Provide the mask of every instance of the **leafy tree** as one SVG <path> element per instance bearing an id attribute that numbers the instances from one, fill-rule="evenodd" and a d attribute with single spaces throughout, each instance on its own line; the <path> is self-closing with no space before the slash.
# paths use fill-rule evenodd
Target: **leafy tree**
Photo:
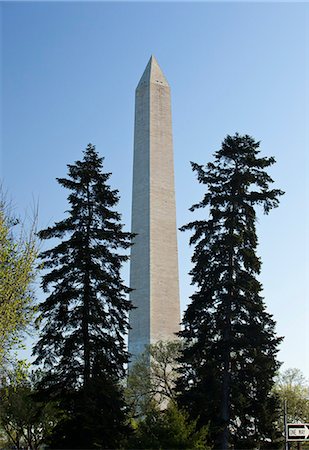
<path id="1" fill-rule="evenodd" d="M 172 400 L 166 409 L 161 410 L 155 402 L 148 406 L 148 409 L 142 419 L 132 422 L 135 429 L 133 434 L 129 440 L 127 448 L 132 449 L 199 449 L 208 450 L 207 441 L 208 430 L 206 426 L 199 430 L 197 428 L 197 421 L 191 421 L 188 414 L 177 407 L 177 405 Z"/>
<path id="2" fill-rule="evenodd" d="M 61 415 L 54 403 L 47 403 L 37 402 L 35 398 L 35 386 L 37 382 L 37 374 L 25 374 L 21 378 L 19 372 L 10 372 L 0 391 L 0 425 L 7 437 L 8 441 L 18 449 L 26 447 L 32 450 L 38 450 L 48 437 L 56 422 Z"/>
<path id="3" fill-rule="evenodd" d="M 119 382 L 124 376 L 124 366 L 128 360 L 124 339 L 128 326 L 127 314 L 131 306 L 126 294 L 130 291 L 123 283 L 120 274 L 121 266 L 129 258 L 123 251 L 131 246 L 131 234 L 123 231 L 120 216 L 114 209 L 119 200 L 118 191 L 112 190 L 107 183 L 111 173 L 103 173 L 103 158 L 99 157 L 93 145 L 89 144 L 84 152 L 83 159 L 68 167 L 68 178 L 57 178 L 59 184 L 70 191 L 68 198 L 70 208 L 65 219 L 38 233 L 42 240 L 57 238 L 62 241 L 39 255 L 47 272 L 43 275 L 42 287 L 48 295 L 40 307 L 41 336 L 34 349 L 37 364 L 42 364 L 47 372 L 41 383 L 42 395 L 59 401 L 62 410 L 66 413 L 66 417 L 57 424 L 50 442 L 51 447 L 62 448 L 114 448 L 119 442 L 125 429 L 125 416 L 123 394 Z"/>
<path id="4" fill-rule="evenodd" d="M 183 329 L 180 333 L 185 345 L 181 359 L 182 367 L 178 387 L 181 392 L 180 403 L 187 407 L 193 417 L 199 416 L 201 425 L 210 422 L 210 432 L 217 448 L 226 449 L 232 444 L 237 448 L 251 448 L 262 442 L 275 439 L 273 432 L 278 410 L 278 400 L 272 393 L 273 379 L 279 365 L 276 359 L 279 344 L 282 339 L 275 336 L 275 322 L 267 311 L 261 294 L 262 286 L 256 277 L 260 272 L 261 262 L 256 253 L 257 243 L 255 206 L 262 206 L 266 214 L 279 203 L 278 199 L 284 192 L 269 187 L 273 181 L 264 169 L 275 163 L 274 158 L 259 157 L 259 143 L 248 135 L 242 136 L 237 134 L 225 138 L 220 149 L 215 154 L 215 161 L 204 166 L 191 163 L 199 182 L 208 188 L 202 200 L 191 207 L 191 212 L 204 207 L 209 209 L 209 219 L 197 220 L 186 225 L 181 229 L 194 231 L 189 243 L 195 247 L 192 259 L 193 267 L 190 273 L 196 290 L 184 315 Z"/>
<path id="5" fill-rule="evenodd" d="M 161 341 L 154 344 L 149 345 L 130 368 L 126 389 L 126 398 L 131 410 L 131 425 L 133 429 L 133 433 L 128 440 L 126 448 L 133 449 L 207 449 L 208 428 L 203 426 L 201 430 L 197 430 L 197 420 L 190 420 L 188 413 L 178 407 L 176 401 L 175 385 L 177 377 L 177 361 L 182 344 L 178 341 Z"/>
<path id="6" fill-rule="evenodd" d="M 297 422 L 309 423 L 309 386 L 308 382 L 300 370 L 295 368 L 291 368 L 279 373 L 275 381 L 274 391 L 278 396 L 280 400 L 282 413 L 280 418 L 283 426 L 283 416 L 284 404 L 286 401 L 287 407 L 287 421 L 292 423 Z"/>
<path id="7" fill-rule="evenodd" d="M 180 340 L 177 341 L 162 341 L 149 345 L 143 353 L 137 357 L 134 363 L 130 368 L 125 392 L 128 405 L 130 406 L 132 416 L 137 417 L 142 416 L 148 408 L 148 406 L 154 402 L 158 404 L 166 404 L 171 400 L 176 400 L 175 384 L 177 376 L 177 359 L 179 356 L 181 345 Z"/>
<path id="8" fill-rule="evenodd" d="M 309 387 L 308 382 L 300 370 L 295 368 L 290 368 L 278 374 L 275 380 L 275 384 L 273 390 L 280 400 L 280 418 L 279 425 L 282 436 L 284 436 L 284 415 L 285 407 L 286 405 L 287 419 L 287 423 L 308 423 L 309 419 Z M 299 442 L 289 442 L 289 449 L 299 448 Z M 309 448 L 309 442 L 302 442 L 302 448 Z"/>
<path id="9" fill-rule="evenodd" d="M 21 344 L 21 334 L 32 320 L 34 312 L 33 301 L 33 293 L 31 289 L 31 285 L 34 280 L 36 272 L 35 267 L 35 263 L 37 255 L 37 244 L 33 227 L 28 234 L 22 233 L 16 237 L 13 232 L 13 228 L 18 222 L 11 219 L 8 214 L 5 202 L 2 200 L 0 203 L 0 374 L 13 358 L 11 352 L 14 347 Z"/>

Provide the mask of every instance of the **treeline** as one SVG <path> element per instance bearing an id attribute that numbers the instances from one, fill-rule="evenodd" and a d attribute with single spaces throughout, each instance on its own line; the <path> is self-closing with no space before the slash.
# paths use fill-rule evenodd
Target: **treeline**
<path id="1" fill-rule="evenodd" d="M 282 190 L 271 188 L 273 181 L 266 170 L 275 162 L 274 158 L 259 157 L 259 144 L 252 137 L 236 135 L 226 137 L 212 161 L 204 166 L 191 163 L 199 183 L 205 185 L 205 194 L 200 202 L 192 206 L 191 211 L 206 208 L 205 219 L 195 220 L 181 228 L 192 232 L 190 243 L 194 248 L 191 275 L 195 290 L 184 316 L 181 331 L 175 343 L 159 343 L 147 350 L 152 355 L 142 355 L 127 374 L 129 358 L 125 342 L 128 329 L 128 314 L 132 306 L 128 298 L 129 288 L 121 278 L 121 267 L 127 260 L 133 236 L 124 230 L 117 208 L 120 194 L 109 186 L 110 173 L 104 173 L 103 161 L 91 143 L 86 149 L 81 160 L 69 165 L 67 178 L 57 178 L 58 183 L 68 190 L 68 209 L 63 220 L 38 233 L 39 240 L 52 240 L 52 246 L 38 255 L 39 265 L 43 271 L 42 282 L 45 300 L 37 306 L 36 321 L 40 331 L 39 338 L 33 349 L 37 371 L 27 374 L 24 368 L 7 369 L 8 357 L 1 357 L 2 377 L 0 416 L 2 428 L 11 445 L 36 449 L 43 445 L 52 449 L 119 449 L 137 449 L 276 448 L 282 444 L 282 433 L 280 395 L 273 387 L 280 364 L 277 360 L 278 346 L 283 339 L 275 335 L 275 322 L 267 310 L 261 293 L 262 286 L 258 279 L 262 262 L 257 255 L 256 208 L 261 206 L 266 214 L 278 205 Z M 35 272 L 33 259 L 36 249 L 31 239 L 28 248 L 29 267 L 20 269 L 28 275 L 17 294 L 12 325 L 16 339 L 23 326 L 16 318 L 23 317 L 22 310 L 33 311 L 28 288 Z M 3 209 L 1 248 L 7 249 L 1 255 L 1 277 L 12 263 L 10 255 L 23 258 L 25 249 L 10 248 L 14 243 Z M 11 298 L 1 278 L 1 305 L 10 305 Z M 7 335 L 3 332 L 2 352 L 9 348 L 12 331 L 8 329 Z"/>

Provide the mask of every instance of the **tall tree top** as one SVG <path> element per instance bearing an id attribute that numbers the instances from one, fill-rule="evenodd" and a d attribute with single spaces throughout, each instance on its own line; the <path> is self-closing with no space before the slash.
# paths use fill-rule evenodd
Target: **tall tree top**
<path id="1" fill-rule="evenodd" d="M 42 288 L 49 295 L 39 308 L 42 325 L 41 337 L 34 349 L 38 363 L 43 362 L 45 366 L 53 370 L 55 376 L 52 381 L 57 384 L 59 380 L 66 385 L 69 378 L 72 386 L 76 386 L 83 377 L 85 386 L 99 369 L 104 371 L 117 378 L 124 373 L 124 365 L 128 360 L 124 339 L 128 326 L 127 314 L 131 307 L 131 302 L 126 298 L 130 290 L 124 283 L 121 277 L 121 266 L 128 258 L 124 251 L 131 246 L 131 233 L 123 231 L 123 225 L 120 221 L 120 214 L 114 209 L 119 200 L 118 191 L 112 189 L 107 182 L 111 174 L 103 172 L 103 158 L 99 157 L 93 145 L 89 144 L 83 153 L 83 159 L 68 165 L 68 178 L 57 178 L 58 183 L 69 190 L 68 201 L 70 206 L 64 219 L 39 233 L 41 239 L 59 238 L 61 242 L 40 254 L 45 269 L 50 270 L 42 276 Z"/>
<path id="2" fill-rule="evenodd" d="M 191 162 L 192 168 L 196 172 L 199 183 L 208 185 L 208 191 L 201 202 L 193 205 L 190 210 L 193 211 L 198 208 L 208 205 L 225 207 L 229 201 L 237 202 L 241 200 L 252 205 L 256 203 L 262 205 L 266 214 L 273 208 L 277 207 L 279 203 L 278 197 L 285 193 L 278 189 L 270 189 L 273 180 L 263 169 L 272 165 L 276 162 L 274 157 L 258 157 L 260 142 L 256 142 L 251 136 L 247 135 L 242 136 L 237 133 L 233 136 L 228 135 L 224 140 L 221 147 L 214 155 L 215 161 L 209 163 L 205 166 Z"/>

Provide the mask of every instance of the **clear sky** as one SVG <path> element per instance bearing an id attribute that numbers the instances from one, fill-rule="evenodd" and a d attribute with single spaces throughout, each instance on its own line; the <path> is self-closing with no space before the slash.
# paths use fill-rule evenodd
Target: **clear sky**
<path id="1" fill-rule="evenodd" d="M 285 367 L 299 367 L 309 378 L 308 242 L 308 99 L 308 52 L 309 5 L 305 3 L 159 3 L 52 2 L 5 2 L 1 5 L 1 66 L 2 92 L 1 171 L 4 185 L 14 202 L 17 213 L 23 216 L 35 201 L 39 201 L 39 228 L 45 227 L 64 217 L 67 193 L 54 180 L 66 174 L 66 165 L 80 158 L 82 151 L 90 141 L 105 158 L 105 169 L 112 172 L 111 185 L 120 191 L 121 199 L 119 209 L 128 230 L 130 225 L 133 150 L 134 90 L 151 54 L 155 55 L 171 86 L 172 102 L 178 227 L 195 217 L 187 208 L 200 199 L 203 191 L 190 170 L 189 160 L 206 164 L 227 134 L 246 133 L 260 140 L 263 156 L 275 156 L 277 163 L 271 171 L 275 184 L 286 192 L 279 208 L 266 217 L 259 213 L 258 231 L 260 244 L 258 252 L 263 262 L 261 277 L 267 306 L 277 322 L 278 335 L 285 336 L 279 356 Z M 189 233 L 178 233 L 181 305 L 183 310 L 193 289 L 188 274 L 192 250 L 188 246 Z M 128 267 L 123 275 L 128 281 Z"/>

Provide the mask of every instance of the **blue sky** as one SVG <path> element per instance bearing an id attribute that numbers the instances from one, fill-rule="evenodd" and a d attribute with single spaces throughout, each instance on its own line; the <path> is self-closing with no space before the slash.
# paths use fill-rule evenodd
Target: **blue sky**
<path id="1" fill-rule="evenodd" d="M 279 356 L 285 367 L 299 367 L 309 378 L 308 353 L 309 347 L 308 320 L 308 183 L 308 52 L 309 5 L 305 3 L 173 3 L 37 2 L 5 2 L 1 5 L 1 65 L 2 93 L 1 172 L 5 187 L 22 217 L 34 202 L 39 202 L 39 227 L 45 227 L 62 218 L 66 209 L 66 193 L 54 179 L 66 175 L 66 165 L 80 158 L 82 151 L 90 141 L 105 158 L 105 169 L 112 172 L 111 185 L 120 191 L 121 199 L 119 209 L 128 230 L 130 219 L 133 150 L 134 90 L 151 54 L 155 55 L 171 86 L 174 141 L 177 213 L 179 227 L 195 217 L 187 209 L 201 197 L 203 190 L 191 172 L 189 160 L 206 164 L 227 134 L 247 133 L 260 140 L 263 156 L 275 156 L 277 163 L 271 170 L 276 186 L 286 191 L 279 208 L 266 217 L 259 213 L 258 231 L 260 244 L 258 252 L 263 262 L 261 277 L 267 306 L 277 322 L 278 335 L 285 336 Z M 179 263 L 181 283 L 181 302 L 183 310 L 193 289 L 188 274 L 192 250 L 188 246 L 189 234 L 179 233 Z M 124 277 L 128 280 L 128 266 L 124 271 Z"/>

